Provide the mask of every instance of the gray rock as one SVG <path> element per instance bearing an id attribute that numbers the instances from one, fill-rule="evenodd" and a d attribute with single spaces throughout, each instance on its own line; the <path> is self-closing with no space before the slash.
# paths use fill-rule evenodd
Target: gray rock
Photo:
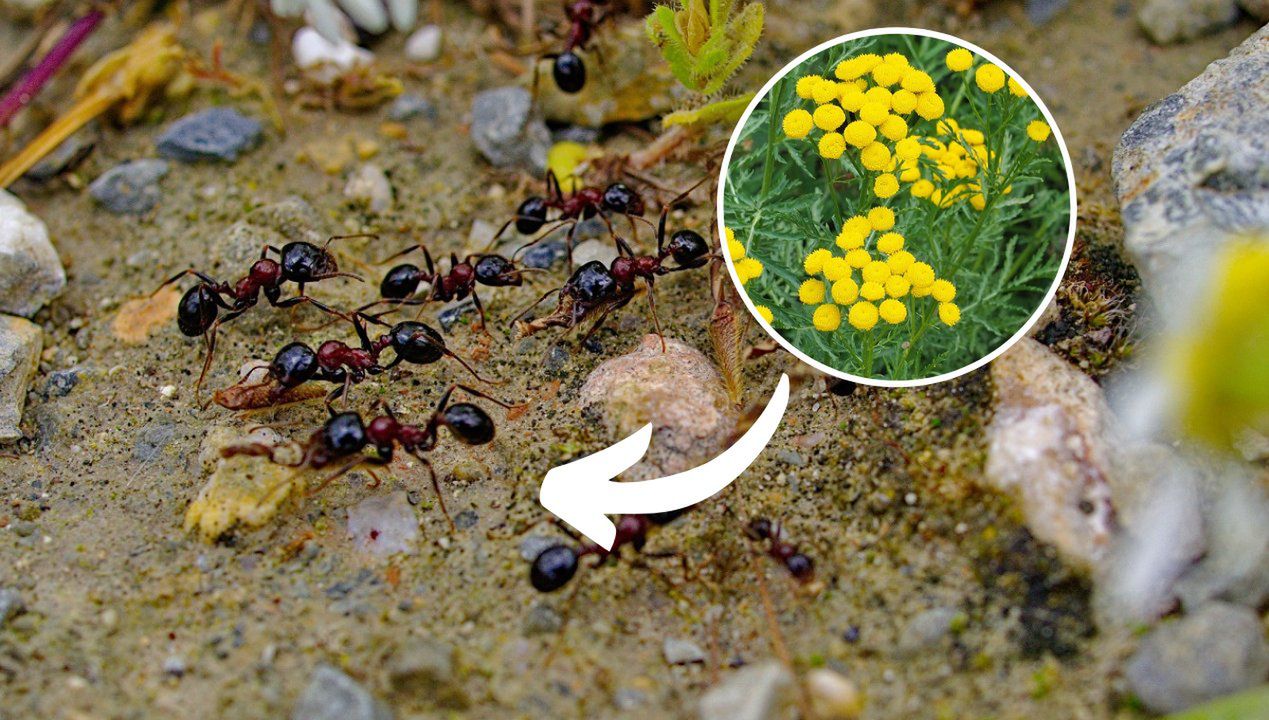
<path id="1" fill-rule="evenodd" d="M 1195 38 L 1231 24 L 1238 16 L 1237 0 L 1147 0 L 1138 13 L 1138 20 L 1143 30 L 1156 43 L 1167 44 Z"/>
<path id="2" fill-rule="evenodd" d="M 959 613 L 954 608 L 939 607 L 924 611 L 910 619 L 901 632 L 896 645 L 901 654 L 912 655 L 936 645 L 951 632 L 953 621 Z"/>
<path id="3" fill-rule="evenodd" d="M 543 634 L 552 634 L 558 632 L 563 627 L 563 618 L 557 611 L 548 604 L 541 602 L 532 607 L 526 615 L 524 625 L 524 634 L 529 636 Z"/>
<path id="4" fill-rule="evenodd" d="M 0 312 L 30 317 L 61 292 L 66 282 L 66 276 L 57 253 L 50 241 L 47 228 L 43 221 L 29 212 L 21 201 L 6 191 L 0 190 Z"/>
<path id="5" fill-rule="evenodd" d="M 563 241 L 551 240 L 544 240 L 525 250 L 520 257 L 521 264 L 525 267 L 541 269 L 548 269 L 564 259 L 566 254 L 566 246 Z"/>
<path id="6" fill-rule="evenodd" d="M 1024 9 L 1029 20 L 1036 25 L 1042 25 L 1048 22 L 1069 5 L 1069 0 L 1026 0 Z"/>
<path id="7" fill-rule="evenodd" d="M 438 115 L 436 108 L 429 100 L 419 95 L 406 93 L 399 96 L 393 101 L 388 110 L 388 118 L 395 121 L 400 122 L 420 117 L 433 121 L 437 119 Z"/>
<path id="8" fill-rule="evenodd" d="M 616 243 L 595 239 L 590 239 L 575 245 L 573 252 L 574 267 L 579 267 L 591 261 L 597 261 L 608 267 L 618 254 Z"/>
<path id="9" fill-rule="evenodd" d="M 704 662 L 706 658 L 705 652 L 696 644 L 689 640 L 666 637 L 663 643 L 663 655 L 667 663 L 675 665 L 681 665 Z"/>
<path id="10" fill-rule="evenodd" d="M 48 397 L 63 397 L 69 394 L 78 383 L 79 379 L 78 369 L 70 369 L 69 370 L 55 371 L 50 373 L 45 385 L 44 394 Z"/>
<path id="11" fill-rule="evenodd" d="M 522 559 L 530 562 L 536 559 L 539 554 L 546 549 L 559 543 L 560 539 L 549 536 L 533 535 L 523 538 L 519 545 L 519 553 Z"/>
<path id="12" fill-rule="evenodd" d="M 1160 317 L 1180 316 L 1197 298 L 1181 290 L 1194 286 L 1195 261 L 1215 255 L 1230 239 L 1246 236 L 1269 236 L 1269 138 L 1262 129 L 1269 108 L 1269 29 L 1267 25 L 1178 91 L 1146 109 L 1124 133 L 1114 153 L 1112 170 L 1126 230 L 1125 248 L 1142 276 L 1144 287 L 1162 307 Z"/>
<path id="13" fill-rule="evenodd" d="M 465 693 L 456 681 L 454 649 L 450 645 L 436 640 L 421 638 L 411 638 L 401 644 L 387 661 L 387 668 L 389 683 L 395 693 L 428 700 L 439 706 L 455 708 L 465 707 L 468 703 Z"/>
<path id="14" fill-rule="evenodd" d="M 15 590 L 10 588 L 0 588 L 0 629 L 10 620 L 25 611 L 25 604 L 23 599 L 19 593 Z"/>
<path id="15" fill-rule="evenodd" d="M 223 236 L 209 246 L 208 260 L 212 274 L 237 277 L 256 260 L 265 244 L 280 248 L 288 242 L 303 241 L 321 245 L 327 238 L 325 223 L 319 214 L 304 200 L 294 195 L 277 202 L 262 206 L 250 212 L 242 219 L 230 226 Z"/>
<path id="16" fill-rule="evenodd" d="M 176 427 L 172 422 L 165 420 L 157 420 L 145 426 L 137 433 L 132 455 L 133 460 L 142 463 L 150 462 L 157 458 L 174 437 Z"/>
<path id="17" fill-rule="evenodd" d="M 784 711 L 793 704 L 793 690 L 794 680 L 790 672 L 779 662 L 768 661 L 760 664 L 742 668 L 704 693 L 699 702 L 698 713 L 701 720 L 774 720 L 783 716 Z"/>
<path id="18" fill-rule="evenodd" d="M 393 202 L 393 189 L 383 169 L 377 165 L 368 162 L 356 169 L 349 178 L 344 188 L 344 195 L 348 198 L 364 205 L 372 212 L 381 213 L 391 209 Z"/>
<path id="19" fill-rule="evenodd" d="M 0 441 L 12 440 L 23 436 L 19 426 L 29 386 L 37 368 L 42 348 L 43 337 L 41 329 L 30 321 L 14 316 L 0 315 Z"/>
<path id="20" fill-rule="evenodd" d="M 234 161 L 243 152 L 255 146 L 261 139 L 262 127 L 259 121 L 248 117 L 231 108 L 216 107 L 186 116 L 171 124 L 157 139 L 157 151 L 165 157 L 185 162 L 194 162 L 210 160 Z"/>
<path id="21" fill-rule="evenodd" d="M 376 556 L 386 556 L 398 553 L 409 553 L 414 551 L 419 533 L 417 517 L 414 508 L 409 504 L 406 491 L 396 491 L 371 496 L 348 509 L 348 532 L 355 546 L 360 550 Z"/>
<path id="22" fill-rule="evenodd" d="M 1199 703 L 1243 690 L 1261 683 L 1269 672 L 1269 650 L 1257 615 L 1249 609 L 1214 601 L 1186 617 L 1159 626 L 1149 633 L 1126 665 L 1125 674 L 1132 690 L 1149 710 L 1159 713 L 1178 712 Z"/>
<path id="23" fill-rule="evenodd" d="M 323 663 L 316 666 L 308 685 L 299 698 L 291 714 L 291 720 L 391 720 L 393 713 L 353 679 L 333 666 Z"/>
<path id="24" fill-rule="evenodd" d="M 168 173 L 169 167 L 167 161 L 147 158 L 122 163 L 105 172 L 90 184 L 89 191 L 92 196 L 114 214 L 144 214 L 156 206 L 162 195 L 157 182 Z"/>
<path id="25" fill-rule="evenodd" d="M 468 509 L 459 512 L 455 515 L 454 520 L 455 527 L 460 530 L 471 529 L 478 521 L 478 515 L 474 510 Z"/>
<path id="26" fill-rule="evenodd" d="M 73 134 L 59 145 L 43 159 L 24 174 L 24 178 L 38 182 L 45 182 L 73 168 L 85 159 L 94 148 L 99 136 L 98 124 L 94 122 Z"/>
<path id="27" fill-rule="evenodd" d="M 479 93 L 473 101 L 470 135 L 475 146 L 490 163 L 497 167 L 521 167 L 538 173 L 545 172 L 547 152 L 551 142 L 550 133 L 542 119 L 534 114 L 532 97 L 528 90 L 513 85 Z"/>

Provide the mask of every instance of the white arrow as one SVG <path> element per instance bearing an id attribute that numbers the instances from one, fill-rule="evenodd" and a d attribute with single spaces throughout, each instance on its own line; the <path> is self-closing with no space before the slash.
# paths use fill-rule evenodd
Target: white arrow
<path id="1" fill-rule="evenodd" d="M 578 460 L 551 469 L 545 476 L 539 493 L 542 506 L 607 550 L 611 550 L 616 534 L 615 524 L 605 516 L 615 514 L 647 514 L 673 511 L 701 502 L 722 490 L 747 469 L 770 441 L 779 425 L 789 400 L 789 378 L 783 374 L 774 394 L 759 417 L 740 439 L 720 455 L 698 467 L 666 477 L 637 482 L 611 482 L 612 478 L 627 470 L 643 457 L 649 447 L 653 426 L 651 422 L 616 444 Z"/>

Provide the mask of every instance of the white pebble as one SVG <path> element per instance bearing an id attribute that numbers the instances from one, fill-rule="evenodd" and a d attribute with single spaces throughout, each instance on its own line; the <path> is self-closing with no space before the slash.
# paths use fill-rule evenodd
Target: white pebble
<path id="1" fill-rule="evenodd" d="M 292 53 L 297 66 L 312 80 L 324 84 L 332 83 L 342 73 L 355 67 L 369 65 L 374 59 L 374 54 L 347 41 L 332 42 L 310 27 L 305 27 L 297 31 L 292 42 Z"/>
<path id="2" fill-rule="evenodd" d="M 173 399 L 177 394 L 177 388 L 173 385 L 165 385 L 160 388 L 160 395 L 166 399 Z"/>
<path id="3" fill-rule="evenodd" d="M 442 31 L 440 27 L 435 25 L 427 25 L 414 32 L 407 40 L 404 47 L 405 55 L 413 60 L 422 61 L 432 61 L 439 57 L 441 51 L 442 37 Z"/>
<path id="4" fill-rule="evenodd" d="M 807 688 L 816 717 L 828 720 L 851 720 L 859 715 L 862 710 L 862 700 L 854 683 L 844 676 L 828 668 L 816 668 L 807 674 Z"/>

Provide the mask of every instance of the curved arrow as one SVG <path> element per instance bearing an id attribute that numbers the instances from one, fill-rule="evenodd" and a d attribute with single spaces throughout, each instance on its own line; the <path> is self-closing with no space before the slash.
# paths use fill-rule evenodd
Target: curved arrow
<path id="1" fill-rule="evenodd" d="M 789 377 L 783 374 L 776 389 L 760 416 L 738 441 L 717 457 L 695 468 L 666 477 L 637 482 L 613 482 L 612 478 L 627 470 L 643 457 L 649 447 L 653 426 L 651 422 L 616 444 L 581 459 L 551 469 L 543 479 L 539 497 L 542 506 L 608 551 L 615 541 L 616 527 L 605 515 L 620 514 L 646 514 L 673 511 L 701 502 L 722 490 L 748 468 L 770 441 L 779 425 L 789 400 Z"/>

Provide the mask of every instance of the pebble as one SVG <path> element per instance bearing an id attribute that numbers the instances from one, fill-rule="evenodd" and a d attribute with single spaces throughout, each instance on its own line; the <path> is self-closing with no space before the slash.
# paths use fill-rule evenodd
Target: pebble
<path id="1" fill-rule="evenodd" d="M 323 663 L 315 668 L 308 685 L 299 698 L 291 714 L 291 720 L 391 720 L 394 716 L 391 710 L 379 701 L 353 679 L 333 666 Z"/>
<path id="2" fill-rule="evenodd" d="M 547 153 L 551 143 L 550 133 L 545 124 L 533 111 L 533 100 L 529 91 L 516 85 L 481 92 L 474 98 L 471 111 L 470 138 L 481 154 L 496 167 L 520 167 L 536 173 L 545 173 Z"/>
<path id="3" fill-rule="evenodd" d="M 348 198 L 364 205 L 371 211 L 375 213 L 381 213 L 391 209 L 393 202 L 393 189 L 384 170 L 376 164 L 366 163 L 353 171 L 344 188 L 344 195 Z"/>
<path id="4" fill-rule="evenodd" d="M 386 666 L 389 683 L 395 693 L 428 700 L 439 706 L 453 708 L 463 708 L 469 703 L 461 687 L 456 681 L 454 648 L 446 643 L 428 638 L 409 638 L 402 643 L 387 660 Z"/>
<path id="5" fill-rule="evenodd" d="M 1046 24 L 1069 5 L 1069 0 L 1026 0 L 1024 9 L 1029 21 L 1035 25 L 1041 25 Z"/>
<path id="6" fill-rule="evenodd" d="M 42 349 L 43 337 L 41 329 L 30 321 L 14 316 L 0 315 L 0 441 L 14 440 L 23 436 L 19 426 L 30 384 L 37 369 Z"/>
<path id="7" fill-rule="evenodd" d="M 1158 44 L 1168 44 L 1189 40 L 1220 29 L 1231 24 L 1237 19 L 1239 13 L 1237 0 L 1147 0 L 1138 11 L 1138 21 L 1149 38 Z"/>
<path id="8" fill-rule="evenodd" d="M 74 369 L 55 371 L 50 373 L 45 385 L 44 394 L 48 397 L 63 397 L 69 394 L 79 381 L 78 371 Z"/>
<path id="9" fill-rule="evenodd" d="M 618 256 L 618 251 L 614 242 L 595 239 L 590 239 L 575 245 L 573 253 L 574 266 L 579 267 L 591 261 L 601 262 L 605 267 L 610 266 L 612 261 Z"/>
<path id="10" fill-rule="evenodd" d="M 953 608 L 947 607 L 939 607 L 924 611 L 911 618 L 902 630 L 898 639 L 897 648 L 900 654 L 910 656 L 915 655 L 936 645 L 951 632 L 952 623 L 959 613 Z"/>
<path id="11" fill-rule="evenodd" d="M 547 350 L 546 359 L 542 369 L 549 375 L 556 376 L 560 376 L 570 357 L 568 350 L 559 345 L 553 345 Z"/>
<path id="12" fill-rule="evenodd" d="M 863 708 L 863 699 L 858 689 L 850 679 L 829 668 L 822 667 L 810 670 L 806 676 L 806 686 L 814 713 L 814 717 L 824 720 L 852 720 L 858 717 Z"/>
<path id="13" fill-rule="evenodd" d="M 370 65 L 374 60 L 374 54 L 346 40 L 332 41 L 325 37 L 314 28 L 306 26 L 297 31 L 292 40 L 292 54 L 297 65 L 311 81 L 324 85 L 332 83 L 342 74 L 356 67 Z"/>
<path id="14" fill-rule="evenodd" d="M 0 312 L 30 317 L 61 292 L 66 283 L 65 273 L 57 253 L 50 241 L 48 230 L 43 221 L 28 211 L 22 201 L 6 191 L 0 190 Z"/>
<path id="15" fill-rule="evenodd" d="M 1160 307 L 1160 318 L 1183 317 L 1196 298 L 1177 289 L 1193 286 L 1194 260 L 1212 256 L 1230 241 L 1246 236 L 1269 235 L 1269 192 L 1263 179 L 1269 174 L 1269 138 L 1261 128 L 1269 107 L 1269 32 L 1268 25 L 1258 30 L 1225 58 L 1211 63 L 1203 73 L 1174 93 L 1147 108 L 1123 134 L 1113 156 L 1112 172 L 1125 226 L 1125 250 L 1142 276 L 1143 286 Z"/>
<path id="16" fill-rule="evenodd" d="M 413 32 L 405 42 L 404 49 L 405 55 L 412 60 L 427 62 L 433 61 L 440 56 L 443 37 L 442 29 L 436 25 L 426 25 Z"/>
<path id="17" fill-rule="evenodd" d="M 468 509 L 459 512 L 455 515 L 454 520 L 455 527 L 460 530 L 465 530 L 475 526 L 478 521 L 478 514 L 472 510 Z"/>
<path id="18" fill-rule="evenodd" d="M 405 491 L 396 491 L 369 497 L 348 509 L 348 532 L 358 550 L 381 557 L 399 553 L 408 553 L 414 550 L 419 535 L 418 521 L 413 508 L 409 503 Z"/>
<path id="19" fill-rule="evenodd" d="M 132 455 L 132 460 L 143 463 L 150 462 L 157 458 L 174 437 L 176 427 L 171 421 L 163 420 L 156 420 L 145 426 L 137 433 Z"/>
<path id="20" fill-rule="evenodd" d="M 705 652 L 697 645 L 689 640 L 674 638 L 665 638 L 663 644 L 663 655 L 667 663 L 675 665 L 683 665 L 697 663 L 703 663 L 706 659 Z"/>
<path id="21" fill-rule="evenodd" d="M 231 108 L 215 107 L 183 117 L 170 125 L 157 139 L 157 151 L 165 157 L 185 162 L 195 162 L 209 160 L 235 161 L 240 153 L 254 147 L 261 139 L 262 127 L 259 121 L 248 117 Z"/>
<path id="22" fill-rule="evenodd" d="M 665 353 L 657 336 L 649 333 L 632 352 L 605 361 L 589 375 L 580 391 L 578 403 L 586 414 L 600 418 L 613 440 L 627 437 L 649 422 L 655 424 L 651 446 L 645 457 L 622 476 L 628 480 L 641 480 L 681 472 L 717 455 L 735 427 L 735 413 L 712 361 L 698 350 L 678 340 L 667 337 Z"/>
<path id="23" fill-rule="evenodd" d="M 767 661 L 759 664 L 742 668 L 705 692 L 699 701 L 698 712 L 700 720 L 777 720 L 793 703 L 794 680 L 790 672 L 777 661 Z"/>
<path id="24" fill-rule="evenodd" d="M 646 693 L 634 688 L 619 688 L 613 694 L 613 703 L 616 708 L 621 711 L 630 711 L 638 708 L 646 703 L 648 699 Z"/>
<path id="25" fill-rule="evenodd" d="M 540 602 L 532 607 L 526 615 L 523 628 L 525 635 L 553 634 L 559 631 L 563 625 L 563 618 L 552 606 L 544 602 Z"/>
<path id="26" fill-rule="evenodd" d="M 168 173 L 169 165 L 165 160 L 145 158 L 122 163 L 106 171 L 89 185 L 89 194 L 114 214 L 145 214 L 156 206 L 162 195 L 158 182 Z"/>
<path id="27" fill-rule="evenodd" d="M 563 241 L 545 240 L 529 248 L 520 255 L 520 263 L 525 267 L 541 269 L 548 269 L 565 259 L 567 247 Z"/>
<path id="28" fill-rule="evenodd" d="M 534 561 L 542 551 L 560 542 L 559 538 L 548 536 L 533 535 L 525 538 L 519 543 L 519 553 L 522 559 L 526 561 Z"/>
<path id="29" fill-rule="evenodd" d="M 24 612 L 26 608 L 24 600 L 16 590 L 9 588 L 0 588 L 0 628 L 7 624 L 9 620 Z"/>
<path id="30" fill-rule="evenodd" d="M 1149 710 L 1158 713 L 1178 712 L 1202 702 L 1247 689 L 1263 682 L 1269 672 L 1269 649 L 1258 616 L 1250 609 L 1214 601 L 1178 620 L 1167 622 L 1155 628 L 1142 641 L 1137 651 L 1127 662 L 1125 675 L 1133 692 Z"/>
<path id="31" fill-rule="evenodd" d="M 73 168 L 85 159 L 93 150 L 99 138 L 99 131 L 96 121 L 70 136 L 38 163 L 25 173 L 23 177 L 38 182 L 45 182 Z"/>
<path id="32" fill-rule="evenodd" d="M 450 305 L 446 307 L 438 313 L 437 319 L 442 329 L 446 334 L 451 333 L 453 329 L 461 320 L 463 316 L 470 312 L 474 311 L 474 303 L 470 298 Z"/>
<path id="33" fill-rule="evenodd" d="M 419 95 L 407 93 L 399 96 L 392 102 L 387 111 L 389 119 L 400 122 L 420 117 L 434 121 L 438 118 L 438 113 L 434 105 L 427 99 Z"/>
<path id="34" fill-rule="evenodd" d="M 181 678 L 187 673 L 188 669 L 186 661 L 181 656 L 170 656 L 163 662 L 162 669 L 165 674 L 177 678 Z"/>

